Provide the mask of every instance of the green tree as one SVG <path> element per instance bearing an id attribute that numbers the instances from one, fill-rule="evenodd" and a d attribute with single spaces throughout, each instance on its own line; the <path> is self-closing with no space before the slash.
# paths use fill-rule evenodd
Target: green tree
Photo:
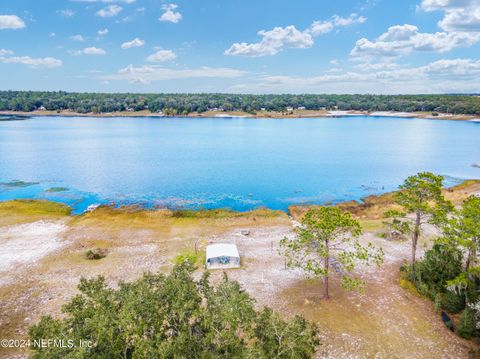
<path id="1" fill-rule="evenodd" d="M 429 223 L 438 225 L 445 222 L 448 213 L 453 207 L 451 203 L 445 199 L 442 193 L 443 177 L 429 172 L 423 172 L 413 176 L 408 177 L 403 184 L 399 186 L 400 191 L 395 193 L 395 202 L 404 208 L 404 212 L 395 211 L 387 212 L 386 215 L 394 217 L 394 221 L 397 221 L 395 227 L 402 230 L 405 233 L 411 233 L 412 237 L 411 250 L 411 265 L 413 270 L 416 259 L 416 253 L 418 241 L 423 224 Z M 413 212 L 413 219 L 408 215 Z"/>
<path id="2" fill-rule="evenodd" d="M 474 267 L 477 263 L 477 252 L 480 239 L 480 198 L 473 196 L 471 196 L 463 202 L 462 206 L 459 210 L 455 211 L 451 219 L 448 221 L 444 231 L 446 235 L 455 240 L 466 250 L 467 256 L 465 268 L 467 272 L 472 264 Z"/>
<path id="3" fill-rule="evenodd" d="M 368 264 L 372 262 L 379 266 L 383 261 L 383 250 L 375 247 L 370 243 L 365 246 L 361 245 L 357 238 L 361 233 L 361 226 L 349 213 L 341 211 L 338 207 L 322 207 L 308 210 L 301 221 L 301 226 L 296 228 L 296 238 L 290 239 L 285 237 L 281 242 L 281 246 L 286 257 L 288 266 L 292 268 L 301 268 L 308 276 L 324 278 L 324 298 L 329 299 L 329 279 L 332 265 L 341 276 L 342 280 L 342 287 L 349 290 L 356 289 L 363 289 L 364 281 L 352 275 L 356 265 L 359 261 Z"/>
<path id="4" fill-rule="evenodd" d="M 170 275 L 156 274 L 145 274 L 142 278 L 130 283 L 119 283 L 119 289 L 110 289 L 102 277 L 91 280 L 82 279 L 79 286 L 80 293 L 64 306 L 62 318 L 42 317 L 39 323 L 30 328 L 29 333 L 31 341 L 47 338 L 67 341 L 72 340 L 75 346 L 64 346 L 34 347 L 32 358 L 203 358 L 277 358 L 286 359 L 293 358 L 304 359 L 312 357 L 319 342 L 317 327 L 298 316 L 286 322 L 268 308 L 258 312 L 254 309 L 254 300 L 235 282 L 226 277 L 217 287 L 210 286 L 207 271 L 198 282 L 191 277 L 194 269 L 191 261 L 175 266 Z M 78 347 L 79 339 L 92 342 L 92 346 Z"/>
<path id="5" fill-rule="evenodd" d="M 447 282 L 457 277 L 462 271 L 462 253 L 454 243 L 447 239 L 439 239 L 434 244 L 432 248 L 426 251 L 423 260 L 418 262 L 412 275 L 417 288 L 429 296 L 433 299 L 439 293 L 445 293 Z"/>

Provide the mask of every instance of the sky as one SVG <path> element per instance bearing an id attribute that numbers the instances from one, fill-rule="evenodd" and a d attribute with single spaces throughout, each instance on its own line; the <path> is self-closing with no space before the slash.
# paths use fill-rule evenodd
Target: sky
<path id="1" fill-rule="evenodd" d="M 34 90 L 94 92 L 190 92 L 267 93 L 363 93 L 388 94 L 432 93 L 480 93 L 480 0 L 341 0 L 177 0 L 171 1 L 155 0 L 1 0 L 0 8 L 0 90 Z"/>

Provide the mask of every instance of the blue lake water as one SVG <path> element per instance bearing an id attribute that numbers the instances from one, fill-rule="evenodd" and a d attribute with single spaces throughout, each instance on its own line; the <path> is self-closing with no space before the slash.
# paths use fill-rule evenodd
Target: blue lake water
<path id="1" fill-rule="evenodd" d="M 26 120 L 0 122 L 0 200 L 23 198 L 49 199 L 70 204 L 77 214 L 93 203 L 140 204 L 147 206 L 183 208 L 212 208 L 227 207 L 241 211 L 263 206 L 275 209 L 284 209 L 293 204 L 339 202 L 393 190 L 408 176 L 421 171 L 430 171 L 445 175 L 449 185 L 466 178 L 480 178 L 480 169 L 471 165 L 480 162 L 480 123 L 456 121 L 438 121 L 417 119 L 361 117 L 307 119 L 175 118 L 81 118 L 37 117 Z M 47 192 L 51 187 L 64 187 L 69 190 L 59 192 Z M 32 183 L 12 185 L 14 180 Z"/>

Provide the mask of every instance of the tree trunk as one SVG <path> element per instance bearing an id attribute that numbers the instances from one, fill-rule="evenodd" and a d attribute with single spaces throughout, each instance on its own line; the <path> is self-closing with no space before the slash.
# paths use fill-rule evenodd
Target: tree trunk
<path id="1" fill-rule="evenodd" d="M 415 265 L 416 259 L 416 252 L 420 231 L 420 226 L 421 216 L 419 212 L 417 212 L 416 215 L 415 223 L 412 240 L 412 252 L 411 265 L 413 271 Z"/>
<path id="2" fill-rule="evenodd" d="M 324 299 L 329 299 L 329 244 L 327 240 L 326 242 L 326 255 L 324 259 L 324 268 L 325 272 L 324 281 Z"/>

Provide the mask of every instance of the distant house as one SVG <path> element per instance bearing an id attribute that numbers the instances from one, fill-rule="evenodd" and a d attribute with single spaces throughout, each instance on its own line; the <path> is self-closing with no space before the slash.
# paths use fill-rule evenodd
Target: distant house
<path id="1" fill-rule="evenodd" d="M 217 243 L 206 246 L 206 268 L 209 269 L 240 268 L 240 256 L 236 244 Z"/>
<path id="2" fill-rule="evenodd" d="M 304 110 L 307 108 L 304 106 L 300 106 L 296 109 L 299 110 Z"/>
<path id="3" fill-rule="evenodd" d="M 292 112 L 294 110 L 293 107 L 286 107 L 286 111 L 288 112 Z"/>
<path id="4" fill-rule="evenodd" d="M 46 108 L 43 106 L 41 106 L 36 110 L 41 111 L 46 111 Z"/>

